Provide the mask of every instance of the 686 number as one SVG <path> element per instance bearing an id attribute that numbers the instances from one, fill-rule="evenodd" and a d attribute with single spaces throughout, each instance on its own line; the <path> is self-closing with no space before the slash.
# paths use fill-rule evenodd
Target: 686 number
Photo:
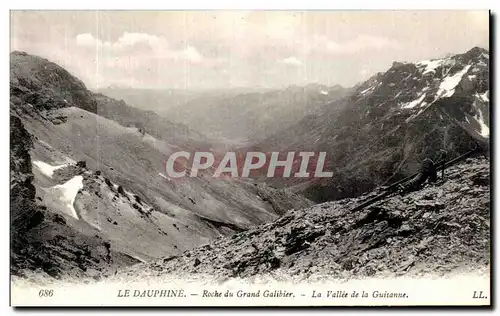
<path id="1" fill-rule="evenodd" d="M 41 289 L 38 294 L 40 298 L 41 297 L 52 297 L 53 295 L 53 289 Z"/>

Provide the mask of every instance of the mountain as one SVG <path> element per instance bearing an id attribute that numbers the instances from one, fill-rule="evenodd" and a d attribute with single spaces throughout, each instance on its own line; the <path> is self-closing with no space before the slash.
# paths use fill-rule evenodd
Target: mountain
<path id="1" fill-rule="evenodd" d="M 36 188 L 30 152 L 36 139 L 25 129 L 20 118 L 11 114 L 10 121 L 11 141 L 10 162 L 10 219 L 11 273 L 14 277 L 28 278 L 38 282 L 44 274 L 57 279 L 72 277 L 80 278 L 87 277 L 98 277 L 106 271 L 112 270 L 120 266 L 138 263 L 138 260 L 126 254 L 111 248 L 109 242 L 98 235 L 82 234 L 74 227 L 68 225 L 65 217 L 47 208 L 36 194 L 40 189 Z"/>
<path id="2" fill-rule="evenodd" d="M 172 109 L 168 113 L 168 117 L 173 120 L 196 128 L 208 135 L 226 140 L 241 140 L 239 144 L 246 144 L 260 140 L 298 121 L 309 114 L 314 113 L 323 106 L 348 94 L 350 89 L 345 89 L 338 85 L 333 87 L 316 84 L 311 84 L 303 87 L 292 86 L 282 90 L 275 90 L 264 92 L 245 93 L 234 95 L 216 95 L 193 99 Z"/>
<path id="3" fill-rule="evenodd" d="M 66 107 L 70 104 L 93 113 L 97 112 L 97 103 L 92 96 L 92 94 L 85 86 L 82 81 L 75 77 L 58 65 L 47 60 L 43 60 L 31 56 L 23 52 L 13 52 L 10 56 L 10 94 L 16 98 L 22 98 L 27 103 L 38 106 L 38 110 L 47 110 Z"/>
<path id="4" fill-rule="evenodd" d="M 308 180 L 300 183 L 290 183 L 294 191 L 304 193 L 307 197 L 317 201 L 323 201 L 355 196 L 391 181 L 395 181 L 417 171 L 422 160 L 428 156 L 435 160 L 440 149 L 447 150 L 449 160 L 475 147 L 473 139 L 488 151 L 489 145 L 489 52 L 476 47 L 465 53 L 444 58 L 413 63 L 394 63 L 386 73 L 379 73 L 357 87 L 352 94 L 325 107 L 317 113 L 309 115 L 297 123 L 278 132 L 253 146 L 253 150 L 272 151 L 327 151 L 327 170 L 335 172 L 332 178 Z"/>
<path id="5" fill-rule="evenodd" d="M 375 196 L 376 192 L 370 192 L 358 198 L 350 198 L 319 204 L 308 208 L 292 210 L 273 222 L 261 225 L 245 232 L 238 233 L 229 238 L 221 238 L 176 256 L 170 256 L 158 260 L 121 269 L 110 281 L 150 280 L 159 283 L 176 276 L 182 276 L 183 280 L 202 280 L 210 284 L 219 284 L 235 277 L 256 282 L 263 280 L 291 281 L 295 282 L 331 280 L 345 280 L 368 277 L 381 278 L 437 276 L 468 272 L 488 272 L 490 261 L 490 224 L 489 161 L 481 157 L 468 159 L 447 169 L 446 180 L 402 196 L 396 194 L 358 211 L 350 211 L 365 199 Z"/>
<path id="6" fill-rule="evenodd" d="M 105 88 L 100 88 L 95 92 L 119 100 L 123 100 L 129 105 L 142 110 L 153 111 L 163 115 L 168 114 L 169 110 L 194 98 L 198 98 L 200 96 L 199 92 L 184 90 L 162 89 L 141 89 L 130 87 L 121 87 L 112 85 Z"/>
<path id="7" fill-rule="evenodd" d="M 158 139 L 176 144 L 180 144 L 187 149 L 195 149 L 210 148 L 211 141 L 202 134 L 182 124 L 172 122 L 164 117 L 159 115 L 155 111 L 137 109 L 128 105 L 122 100 L 119 101 L 99 93 L 93 95 L 98 103 L 97 114 L 108 119 L 116 122 L 125 127 L 136 128 Z"/>
<path id="8" fill-rule="evenodd" d="M 353 207 L 379 193 L 372 190 L 413 173 L 425 157 L 435 158 L 439 149 L 446 149 L 450 160 L 478 145 L 486 156 L 489 149 L 489 52 L 483 49 L 474 48 L 463 54 L 417 63 L 394 63 L 387 72 L 377 74 L 336 101 L 314 97 L 296 108 L 312 107 L 313 111 L 288 117 L 283 108 L 274 119 L 273 134 L 268 137 L 241 120 L 241 135 L 261 140 L 248 148 L 266 151 L 324 151 L 328 152 L 326 169 L 334 172 L 333 178 L 305 179 L 290 178 L 289 188 L 279 190 L 264 183 L 241 179 L 216 179 L 203 171 L 198 177 L 173 180 L 162 176 L 165 159 L 175 151 L 214 147 L 208 132 L 200 133 L 156 112 L 131 107 L 125 102 L 88 90 L 80 80 L 50 61 L 21 52 L 11 53 L 10 110 L 11 122 L 10 173 L 11 203 L 11 272 L 13 276 L 38 281 L 43 277 L 89 279 L 113 278 L 144 279 L 184 273 L 215 277 L 251 277 L 282 272 L 303 279 L 326 275 L 342 278 L 377 275 L 420 274 L 465 269 L 482 269 L 489 265 L 489 161 L 484 157 L 474 157 L 448 168 L 444 181 L 405 195 L 394 195 L 358 211 L 352 211 Z M 312 85 L 258 93 L 270 100 L 275 98 L 289 101 L 271 106 L 275 108 L 327 88 Z M 275 111 L 264 107 L 257 114 L 247 109 L 261 98 L 244 94 L 226 99 L 239 99 L 244 106 L 236 106 L 234 116 L 261 122 L 273 122 L 258 116 Z M 217 128 L 222 134 L 234 129 L 236 124 Z M 314 205 L 309 199 L 331 202 Z"/>
<path id="9" fill-rule="evenodd" d="M 255 225 L 273 220 L 289 209 L 311 205 L 310 201 L 285 190 L 277 190 L 261 184 L 235 179 L 215 179 L 203 174 L 198 177 L 169 180 L 161 176 L 165 161 L 172 152 L 211 145 L 196 132 L 182 125 L 173 123 L 150 112 L 132 108 L 122 102 L 88 91 L 83 83 L 59 66 L 43 58 L 14 51 L 11 55 L 10 89 L 11 139 L 11 185 L 12 251 L 12 274 L 24 276 L 39 271 L 52 277 L 75 276 L 96 276 L 113 272 L 116 267 L 176 254 L 218 237 L 246 230 Z"/>
<path id="10" fill-rule="evenodd" d="M 204 98 L 219 97 L 233 97 L 239 94 L 256 93 L 263 93 L 272 89 L 260 88 L 238 88 L 222 89 L 196 90 L 160 88 L 150 88 L 152 89 L 119 86 L 111 85 L 104 88 L 100 88 L 94 91 L 118 100 L 122 99 L 129 105 L 139 109 L 153 111 L 162 115 L 168 115 L 171 109 L 196 99 L 201 100 Z"/>
<path id="11" fill-rule="evenodd" d="M 147 90 L 110 88 L 98 90 L 104 95 L 123 100 L 140 109 L 152 110 L 172 121 L 182 123 L 199 131 L 205 136 L 230 145 L 242 145 L 257 141 L 268 136 L 282 128 L 295 123 L 305 116 L 316 111 L 323 105 L 347 95 L 351 90 L 338 85 L 331 87 L 318 84 L 310 84 L 303 87 L 293 86 L 280 90 L 258 89 L 234 89 L 207 91 Z"/>

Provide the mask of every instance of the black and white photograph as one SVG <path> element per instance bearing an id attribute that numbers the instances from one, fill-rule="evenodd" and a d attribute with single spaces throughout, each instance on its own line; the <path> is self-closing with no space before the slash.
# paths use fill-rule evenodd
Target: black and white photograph
<path id="1" fill-rule="evenodd" d="M 490 27 L 493 13 L 481 10 L 10 10 L 10 226 L 10 305 L 15 307 L 46 306 L 234 307 L 293 306 L 491 306 L 492 222 L 490 115 Z"/>

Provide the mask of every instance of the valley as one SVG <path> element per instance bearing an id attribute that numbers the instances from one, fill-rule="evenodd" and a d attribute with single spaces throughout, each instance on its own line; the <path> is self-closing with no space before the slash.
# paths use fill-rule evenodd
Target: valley
<path id="1" fill-rule="evenodd" d="M 476 47 L 466 52 L 440 59 L 409 63 L 394 62 L 390 68 L 351 88 L 313 84 L 279 90 L 192 92 L 160 92 L 108 89 L 92 92 L 79 79 L 49 60 L 22 52 L 11 52 L 10 113 L 11 125 L 11 273 L 17 278 L 40 282 L 47 278 L 64 279 L 114 280 L 160 278 L 170 274 L 208 275 L 219 278 L 248 278 L 277 272 L 303 279 L 326 276 L 344 279 L 357 276 L 419 274 L 489 266 L 489 158 L 490 122 L 489 51 Z M 170 155 L 178 151 L 219 153 L 234 151 L 240 154 L 252 152 L 326 152 L 325 169 L 332 173 L 327 177 L 213 177 L 211 168 L 198 168 L 196 176 L 173 179 L 164 172 Z M 378 193 L 385 186 L 416 172 L 422 160 L 445 149 L 450 160 L 467 152 L 474 146 L 479 146 L 482 156 L 477 155 L 450 167 L 444 181 L 405 196 L 393 195 L 360 211 L 352 212 L 353 207 Z M 146 101 L 154 96 L 155 102 Z"/>

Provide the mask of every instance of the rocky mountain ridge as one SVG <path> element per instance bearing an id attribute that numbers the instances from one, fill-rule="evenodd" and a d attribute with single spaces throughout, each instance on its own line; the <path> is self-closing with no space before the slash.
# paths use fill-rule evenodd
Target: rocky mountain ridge
<path id="1" fill-rule="evenodd" d="M 467 52 L 442 59 L 424 61 L 417 63 L 394 63 L 387 72 L 377 74 L 356 88 L 353 94 L 324 107 L 322 112 L 308 116 L 296 124 L 277 133 L 250 148 L 254 150 L 272 151 L 327 151 L 327 170 L 335 172 L 333 178 L 289 183 L 293 189 L 316 201 L 323 201 L 355 196 L 388 182 L 397 180 L 415 172 L 424 158 L 437 159 L 437 153 L 442 149 L 447 151 L 449 160 L 475 147 L 474 141 L 487 150 L 489 146 L 489 52 L 476 47 Z"/>

